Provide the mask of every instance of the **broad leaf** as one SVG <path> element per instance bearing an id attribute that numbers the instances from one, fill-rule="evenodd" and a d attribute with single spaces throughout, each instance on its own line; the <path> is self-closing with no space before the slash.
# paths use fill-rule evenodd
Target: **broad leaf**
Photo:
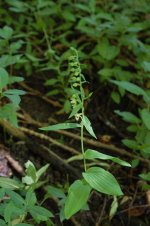
<path id="1" fill-rule="evenodd" d="M 125 112 L 127 111 L 122 112 L 118 110 L 113 111 L 124 119 L 123 120 L 130 123 L 134 123 L 137 124 L 141 122 L 141 120 L 136 116 L 132 113 L 130 112 Z"/>
<path id="2" fill-rule="evenodd" d="M 4 92 L 4 94 L 9 95 L 24 95 L 26 92 L 22 90 L 14 89 L 8 89 L 8 90 Z"/>
<path id="3" fill-rule="evenodd" d="M 145 72 L 150 72 L 150 62 L 144 61 L 142 64 L 142 66 Z"/>
<path id="4" fill-rule="evenodd" d="M 128 147 L 129 148 L 130 148 L 134 150 L 138 149 L 138 144 L 135 140 L 129 139 L 124 139 L 123 138 L 122 143 Z"/>
<path id="5" fill-rule="evenodd" d="M 10 39 L 13 33 L 13 31 L 11 27 L 5 26 L 1 29 L 0 30 L 0 37 L 4 38 L 5 39 Z"/>
<path id="6" fill-rule="evenodd" d="M 104 154 L 99 152 L 95 150 L 88 149 L 87 151 L 86 149 L 85 156 L 84 154 L 85 159 L 93 160 L 94 159 L 109 160 L 110 160 L 123 166 L 131 167 L 131 165 L 127 162 L 120 159 L 119 158 Z"/>
<path id="7" fill-rule="evenodd" d="M 134 84 L 127 81 L 115 81 L 111 80 L 111 82 L 126 90 L 127 91 L 132 93 L 136 95 L 141 95 L 147 99 L 149 99 L 149 98 L 144 90 L 138 86 Z"/>
<path id="8" fill-rule="evenodd" d="M 117 92 L 111 92 L 111 97 L 114 101 L 115 103 L 119 104 L 120 102 L 120 98 L 121 100 L 119 93 Z"/>
<path id="9" fill-rule="evenodd" d="M 66 219 L 68 219 L 73 215 L 84 207 L 87 202 L 91 191 L 91 187 L 87 184 L 84 184 L 86 183 L 80 180 L 77 180 L 71 185 L 69 189 L 68 196 L 65 203 L 65 208 L 64 212 L 65 212 Z"/>
<path id="10" fill-rule="evenodd" d="M 18 127 L 17 118 L 16 111 L 17 109 L 15 105 L 11 103 L 7 104 L 0 108 L 0 119 L 5 119 L 9 121 L 13 125 L 16 127 Z"/>
<path id="11" fill-rule="evenodd" d="M 114 45 L 110 45 L 108 39 L 102 39 L 98 45 L 98 50 L 100 54 L 103 58 L 107 60 L 111 60 L 113 59 L 118 55 L 120 51 L 119 47 Z"/>
<path id="12" fill-rule="evenodd" d="M 43 84 L 47 86 L 51 85 L 55 85 L 58 81 L 59 80 L 53 78 L 51 79 L 45 80 L 47 81 Z"/>
<path id="13" fill-rule="evenodd" d="M 6 193 L 11 199 L 15 204 L 16 206 L 22 208 L 22 207 L 25 203 L 25 201 L 20 195 L 15 192 L 10 190 L 9 188 L 7 191 L 6 189 Z"/>
<path id="14" fill-rule="evenodd" d="M 142 179 L 146 181 L 150 181 L 150 172 L 142 174 L 139 175 Z"/>
<path id="15" fill-rule="evenodd" d="M 21 100 L 20 96 L 18 95 L 12 95 L 4 94 L 3 92 L 3 95 L 7 97 L 16 107 L 20 104 Z"/>
<path id="16" fill-rule="evenodd" d="M 2 55 L 2 57 L 0 57 L 0 67 L 6 67 L 10 65 L 12 65 L 16 63 L 20 60 L 21 56 L 22 55 L 12 55 L 14 56 L 10 55 Z"/>
<path id="17" fill-rule="evenodd" d="M 35 206 L 31 207 L 30 205 L 29 210 L 29 211 L 33 218 L 37 220 L 43 221 L 47 221 L 49 219 L 47 218 L 53 217 L 53 214 L 48 210 L 42 207 L 38 206 Z"/>
<path id="18" fill-rule="evenodd" d="M 113 175 L 107 171 L 102 168 L 98 167 L 91 167 L 84 173 L 83 174 L 84 179 L 85 179 L 90 186 L 94 189 L 102 193 L 110 195 L 117 195 L 115 196 L 123 195 L 123 194 L 117 181 Z"/>
<path id="19" fill-rule="evenodd" d="M 5 222 L 6 221 L 4 221 L 0 219 L 0 225 L 3 226 L 7 226 Z"/>
<path id="20" fill-rule="evenodd" d="M 66 197 L 62 189 L 61 188 L 57 188 L 53 186 L 49 186 L 47 187 L 48 195 L 55 198 L 65 199 L 64 198 Z"/>
<path id="21" fill-rule="evenodd" d="M 4 209 L 4 213 L 3 213 L 5 221 L 8 223 L 9 226 L 13 213 L 13 209 L 15 208 L 12 202 L 9 202 Z"/>
<path id="22" fill-rule="evenodd" d="M 9 189 L 14 190 L 15 189 L 19 189 L 21 186 L 22 185 L 18 182 L 12 179 L 4 177 L 0 177 L 0 187 Z"/>
<path id="23" fill-rule="evenodd" d="M 27 184 L 31 184 L 30 185 L 36 182 L 37 178 L 36 173 L 36 169 L 33 163 L 29 160 L 28 160 L 25 165 L 26 169 L 26 173 L 25 177 L 22 178 L 22 182 Z"/>
<path id="24" fill-rule="evenodd" d="M 9 77 L 9 84 L 14 84 L 12 83 L 20 82 L 24 81 L 24 78 L 22 77 L 16 76 L 13 76 Z"/>
<path id="25" fill-rule="evenodd" d="M 27 206 L 34 206 L 36 204 L 37 200 L 36 196 L 33 190 L 31 189 L 29 189 L 26 194 L 26 196 L 25 201 Z"/>

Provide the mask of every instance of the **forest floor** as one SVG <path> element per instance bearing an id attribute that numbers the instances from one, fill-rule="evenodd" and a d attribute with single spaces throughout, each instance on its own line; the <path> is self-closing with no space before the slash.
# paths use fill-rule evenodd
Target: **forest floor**
<path id="1" fill-rule="evenodd" d="M 40 81 L 27 82 L 20 85 L 28 92 L 22 99 L 21 108 L 18 115 L 19 119 L 19 124 L 21 127 L 19 135 L 12 134 L 8 128 L 9 134 L 5 133 L 3 145 L 9 148 L 11 154 L 22 166 L 29 159 L 34 162 L 37 168 L 47 163 L 51 163 L 47 175 L 50 184 L 56 186 L 62 185 L 65 186 L 66 181 L 71 182 L 81 176 L 83 166 L 80 162 L 73 162 L 67 165 L 63 160 L 73 156 L 76 152 L 80 152 L 80 143 L 78 130 L 65 133 L 64 131 L 60 132 L 50 132 L 42 134 L 39 128 L 48 124 L 53 124 L 67 120 L 66 116 L 67 115 L 60 111 L 61 105 L 58 100 L 51 99 L 44 96 L 43 91 L 39 89 Z M 142 158 L 137 168 L 127 168 L 121 167 L 113 163 L 108 165 L 109 169 L 117 179 L 121 185 L 124 195 L 123 197 L 119 197 L 118 200 L 119 205 L 114 216 L 110 221 L 109 216 L 110 208 L 112 201 L 112 197 L 109 197 L 96 192 L 93 192 L 89 201 L 90 210 L 84 211 L 77 214 L 68 221 L 61 223 L 58 216 L 58 208 L 54 200 L 49 200 L 46 204 L 55 214 L 55 225 L 84 226 L 150 226 L 150 216 L 149 218 L 150 208 L 149 197 L 148 192 L 142 191 L 141 186 L 141 181 L 138 175 L 148 167 L 147 162 Z M 95 132 L 96 132 L 98 139 L 94 142 L 85 132 L 85 146 L 91 147 L 104 153 L 113 155 L 119 157 L 124 160 L 131 162 L 135 157 L 129 150 L 125 150 L 121 143 L 121 139 L 127 137 L 128 135 L 125 129 L 125 123 L 120 120 L 113 112 L 116 107 L 114 103 L 108 101 L 109 91 L 109 87 L 103 87 L 96 90 L 93 95 L 90 102 L 86 104 L 86 112 L 90 119 Z M 26 135 L 26 139 L 22 138 L 21 132 Z M 134 108 L 133 103 L 128 103 L 129 106 Z M 39 197 L 42 196 L 42 191 L 39 191 Z M 4 135 L 3 131 L 0 132 Z M 138 155 L 136 157 L 140 158 Z"/>

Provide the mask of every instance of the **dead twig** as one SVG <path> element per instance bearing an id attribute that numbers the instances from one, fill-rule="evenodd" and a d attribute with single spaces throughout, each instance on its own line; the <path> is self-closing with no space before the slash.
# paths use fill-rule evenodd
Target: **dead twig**
<path id="1" fill-rule="evenodd" d="M 34 130 L 28 129 L 24 127 L 21 127 L 17 128 L 13 126 L 8 122 L 4 120 L 0 120 L 0 125 L 4 127 L 3 128 L 7 130 L 11 135 L 18 138 L 22 140 L 26 140 L 27 138 L 25 134 L 32 135 L 41 139 L 49 142 L 50 143 L 60 147 L 61 148 L 65 150 L 66 150 L 72 154 L 79 154 L 79 152 L 73 148 L 67 145 L 63 144 L 59 142 L 53 138 L 42 133 L 35 132 Z"/>
<path id="2" fill-rule="evenodd" d="M 141 157 L 127 151 L 125 149 L 119 148 L 111 144 L 107 144 L 103 143 L 102 142 L 87 138 L 84 137 L 84 141 L 85 143 L 95 147 L 106 149 L 112 151 L 117 154 L 124 156 L 127 156 L 133 159 L 134 158 L 139 159 L 141 162 L 149 164 L 150 162 L 148 159 L 145 159 Z M 74 133 L 64 130 L 59 130 L 54 132 L 65 135 L 72 138 L 80 141 L 80 136 Z M 28 122 L 37 126 L 42 127 L 43 127 L 47 125 L 44 123 L 39 122 L 31 118 L 31 116 L 27 118 L 23 118 Z M 76 150 L 75 154 L 79 154 Z"/>
<path id="3" fill-rule="evenodd" d="M 143 205 L 136 205 L 120 211 L 117 211 L 119 212 L 115 215 L 119 215 L 126 212 L 129 212 L 131 210 L 136 209 L 140 208 L 138 209 L 143 208 L 149 208 L 150 206 L 150 204 L 145 204 Z"/>
<path id="4" fill-rule="evenodd" d="M 32 135 L 41 139 L 44 140 L 48 141 L 53 144 L 57 146 L 61 147 L 61 148 L 66 150 L 72 154 L 78 154 L 80 153 L 73 148 L 67 145 L 61 143 L 52 138 L 51 137 L 41 133 L 36 132 L 30 129 L 28 129 L 24 127 L 19 127 L 19 129 L 23 132 L 27 134 Z"/>
<path id="5" fill-rule="evenodd" d="M 51 150 L 45 146 L 43 145 L 39 146 L 43 149 L 43 152 L 42 152 L 45 156 L 45 153 L 48 159 L 46 160 L 49 160 L 53 165 L 58 166 L 63 169 L 65 168 L 67 171 L 68 172 L 72 173 L 74 175 L 78 178 L 81 177 L 81 173 L 76 169 L 72 166 L 67 163 L 66 160 L 61 157 L 60 157 L 55 153 Z"/>
<path id="6" fill-rule="evenodd" d="M 70 152 L 76 152 L 73 154 L 78 154 L 78 152 L 74 149 L 70 147 L 60 143 L 53 139 L 43 134 L 41 134 L 23 127 L 21 128 L 22 129 L 13 127 L 10 123 L 6 121 L 0 120 L 0 125 L 1 125 L 13 136 L 26 141 L 32 151 L 41 156 L 47 161 L 51 162 L 52 164 L 57 166 L 64 170 L 65 169 L 73 177 L 79 178 L 80 176 L 80 172 L 70 165 L 61 157 L 52 151 L 48 148 L 43 145 L 36 144 L 36 142 L 32 142 L 34 141 L 30 139 L 24 134 L 32 135 L 39 138 L 43 139 L 52 143 L 66 150 L 66 149 Z M 8 154 L 6 154 L 6 158 L 12 166 L 17 172 L 22 174 L 24 172 L 23 171 L 21 167 L 17 161 L 13 160 L 13 158 Z"/>
<path id="7" fill-rule="evenodd" d="M 20 85 L 26 90 L 30 92 L 29 94 L 28 92 L 28 94 L 37 96 L 42 99 L 46 102 L 54 106 L 54 107 L 58 107 L 62 108 L 62 105 L 57 101 L 52 100 L 45 96 L 43 96 L 43 94 L 41 92 L 30 87 L 26 84 L 23 82 L 21 82 Z"/>
<path id="8" fill-rule="evenodd" d="M 102 222 L 102 218 L 106 207 L 107 201 L 106 197 L 105 197 L 102 208 L 100 214 L 100 216 L 99 216 L 97 221 L 95 225 L 96 226 L 100 226 L 101 222 Z"/>

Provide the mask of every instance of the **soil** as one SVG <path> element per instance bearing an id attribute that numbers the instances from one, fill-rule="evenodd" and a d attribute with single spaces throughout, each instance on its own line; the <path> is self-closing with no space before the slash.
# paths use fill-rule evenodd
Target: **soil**
<path id="1" fill-rule="evenodd" d="M 118 166 L 114 164 L 109 165 L 109 169 L 117 179 L 121 185 L 124 195 L 123 197 L 119 197 L 118 200 L 119 206 L 115 213 L 114 217 L 110 220 L 109 216 L 110 208 L 113 198 L 94 192 L 93 192 L 89 201 L 89 210 L 78 213 L 68 221 L 60 222 L 58 215 L 58 208 L 56 204 L 53 200 L 50 200 L 46 203 L 47 207 L 51 209 L 55 215 L 54 221 L 56 226 L 117 226 L 150 226 L 150 209 L 146 197 L 146 192 L 141 189 L 141 182 L 138 175 L 149 166 L 141 162 L 137 168 L 126 168 Z M 71 157 L 71 153 L 64 150 L 57 146 L 39 138 L 28 134 L 28 141 L 22 141 L 7 134 L 6 133 L 3 139 L 3 144 L 8 147 L 15 159 L 19 161 L 22 166 L 29 159 L 39 168 L 47 163 L 51 163 L 46 176 L 49 180 L 49 183 L 56 186 L 60 184 L 66 187 L 66 181 L 72 182 L 79 174 L 79 178 L 83 167 L 81 163 L 71 163 L 72 170 L 68 170 L 65 165 L 61 164 L 47 156 L 42 148 L 44 146 L 64 159 Z M 113 113 L 113 109 L 117 109 L 117 105 L 114 104 L 109 97 L 108 86 L 107 89 L 104 87 L 95 91 L 91 101 L 86 106 L 86 112 L 92 122 L 93 127 L 98 137 L 98 141 L 110 144 L 113 144 L 121 148 L 121 139 L 127 137 L 128 135 L 125 129 L 126 125 Z M 39 96 L 27 94 L 22 99 L 21 108 L 20 112 L 23 114 L 28 114 L 35 120 L 42 123 L 47 123 L 53 118 L 54 121 L 62 122 L 67 118 L 65 113 L 58 114 L 60 109 L 43 100 Z M 76 140 L 54 132 L 46 134 L 55 139 L 73 147 L 79 151 L 80 143 Z M 34 131 L 39 132 L 38 127 L 23 120 L 20 120 L 20 125 Z M 131 163 L 131 158 L 124 156 L 118 156 Z M 102 149 L 101 151 L 116 155 L 110 150 Z M 130 102 L 126 102 L 126 107 L 133 107 Z M 42 191 L 39 191 L 39 197 L 42 195 Z M 75 134 L 79 134 L 77 130 Z M 38 87 L 32 87 L 36 88 L 38 91 Z M 77 172 L 75 174 L 73 170 Z"/>

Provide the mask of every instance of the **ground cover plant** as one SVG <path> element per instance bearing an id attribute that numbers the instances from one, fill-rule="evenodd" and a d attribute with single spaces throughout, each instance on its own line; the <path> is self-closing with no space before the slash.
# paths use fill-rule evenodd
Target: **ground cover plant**
<path id="1" fill-rule="evenodd" d="M 23 164 L 31 158 L 33 163 L 27 162 L 30 169 L 25 172 L 35 179 L 36 170 L 34 164 L 40 167 L 50 162 L 49 169 L 44 168 L 47 173 L 45 182 L 39 184 L 36 197 L 34 189 L 24 185 L 25 181 L 15 191 L 12 187 L 19 179 L 1 178 L 1 198 L 0 207 L 2 211 L 5 205 L 6 210 L 1 212 L 1 225 L 40 225 L 40 221 L 44 221 L 46 225 L 117 225 L 132 225 L 134 221 L 139 225 L 149 225 L 149 219 L 146 215 L 149 207 L 149 180 L 150 126 L 150 86 L 149 82 L 150 62 L 150 40 L 149 36 L 150 16 L 149 0 L 128 0 L 122 1 L 107 0 L 73 1 L 33 0 L 29 1 L 17 0 L 5 0 L 0 2 L 0 100 L 0 118 L 1 134 L 0 143 L 12 150 L 13 157 Z M 27 196 L 33 196 L 34 202 L 31 201 L 31 209 L 35 207 L 38 213 L 32 215 L 27 202 Z M 3 159 L 0 151 L 0 170 L 5 171 L 7 157 Z M 18 205 L 22 206 L 22 218 L 18 218 L 19 213 L 10 211 L 13 205 L 18 212 Z M 2 186 L 8 182 L 13 184 L 8 188 Z M 15 151 L 22 147 L 24 151 Z M 12 199 L 13 195 L 20 201 Z M 20 179 L 24 175 L 17 175 Z M 45 218 L 39 214 L 46 214 Z M 38 155 L 40 160 L 37 164 Z M 56 180 L 54 175 L 57 171 Z M 41 207 L 40 202 L 45 204 Z"/>

